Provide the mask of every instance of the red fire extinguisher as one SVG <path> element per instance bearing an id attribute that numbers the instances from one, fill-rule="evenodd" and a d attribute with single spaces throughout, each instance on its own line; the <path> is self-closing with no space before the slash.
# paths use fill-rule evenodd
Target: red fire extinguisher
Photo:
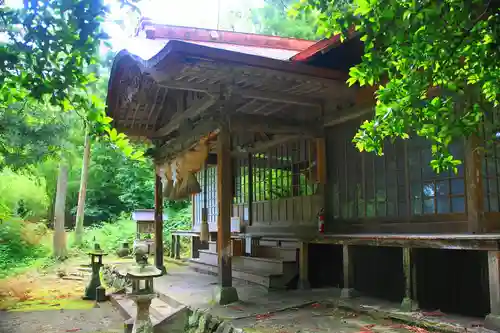
<path id="1" fill-rule="evenodd" d="M 321 209 L 319 213 L 318 214 L 318 229 L 319 233 L 323 234 L 325 230 L 324 215 L 324 209 Z"/>

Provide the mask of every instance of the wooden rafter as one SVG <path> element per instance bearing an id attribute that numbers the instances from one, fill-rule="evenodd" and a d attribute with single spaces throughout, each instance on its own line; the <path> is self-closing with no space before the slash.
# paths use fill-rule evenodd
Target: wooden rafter
<path id="1" fill-rule="evenodd" d="M 289 141 L 298 139 L 301 136 L 297 135 L 279 135 L 281 136 L 276 136 L 272 139 L 268 141 L 259 141 L 246 146 L 245 147 L 241 146 L 232 151 L 232 155 L 244 155 L 250 153 L 256 153 L 260 152 L 265 151 L 278 145 L 283 144 Z"/>
<path id="2" fill-rule="evenodd" d="M 314 107 L 320 107 L 324 101 L 319 98 L 313 98 L 294 94 L 264 91 L 227 86 L 223 87 L 217 84 L 216 85 L 201 83 L 178 81 L 167 81 L 160 84 L 162 86 L 171 89 L 176 89 L 201 92 L 217 95 L 215 94 L 220 93 L 225 89 L 231 92 L 231 95 L 237 95 L 243 98 L 259 100 L 265 101 L 276 102 Z"/>
<path id="3" fill-rule="evenodd" d="M 167 124 L 156 131 L 154 135 L 156 137 L 160 137 L 165 136 L 169 134 L 178 128 L 184 120 L 192 118 L 198 116 L 206 110 L 216 103 L 217 99 L 214 95 L 208 95 L 198 100 L 185 110 L 177 112 Z"/>
<path id="4" fill-rule="evenodd" d="M 191 129 L 188 131 L 180 133 L 178 136 L 168 141 L 159 147 L 157 149 L 154 155 L 157 163 L 162 163 L 170 159 L 179 153 L 192 148 L 200 139 L 200 138 L 218 130 L 219 124 L 214 118 L 209 118 L 202 120 Z"/>
<path id="5" fill-rule="evenodd" d="M 259 132 L 278 134 L 291 134 L 309 136 L 313 137 L 322 132 L 322 124 L 318 122 L 301 122 L 280 117 L 267 116 L 254 114 L 238 114 L 230 116 L 231 129 L 236 131 Z"/>
<path id="6" fill-rule="evenodd" d="M 333 113 L 325 117 L 325 122 L 323 126 L 328 127 L 343 123 L 353 119 L 355 119 L 363 115 L 373 112 L 374 106 L 361 106 L 353 105 L 355 106 L 345 109 L 341 110 L 338 112 Z"/>

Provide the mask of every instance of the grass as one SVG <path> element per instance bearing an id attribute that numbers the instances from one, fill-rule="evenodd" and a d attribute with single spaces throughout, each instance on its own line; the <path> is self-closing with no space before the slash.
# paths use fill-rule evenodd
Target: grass
<path id="1" fill-rule="evenodd" d="M 85 228 L 82 244 L 78 247 L 74 246 L 74 232 L 67 232 L 67 239 L 69 260 L 61 263 L 55 261 L 52 257 L 52 232 L 42 223 L 36 223 L 24 222 L 18 219 L 12 219 L 6 222 L 0 223 L 0 310 L 19 311 L 24 311 L 64 309 L 84 309 L 91 308 L 94 303 L 81 300 L 85 286 L 83 281 L 63 280 L 58 276 L 60 272 L 68 274 L 78 266 L 89 263 L 87 252 L 96 241 L 109 255 L 104 258 L 104 262 L 126 262 L 131 260 L 117 258 L 115 254 L 124 242 L 133 243 L 136 231 L 136 223 L 124 217 L 114 221 Z M 167 258 L 170 250 L 171 232 L 178 229 L 188 229 L 191 224 L 190 207 L 176 212 L 169 212 L 170 219 L 165 223 L 163 233 Z M 189 250 L 189 240 L 182 240 L 182 255 L 186 255 Z M 165 261 L 167 268 L 174 268 L 176 263 Z"/>

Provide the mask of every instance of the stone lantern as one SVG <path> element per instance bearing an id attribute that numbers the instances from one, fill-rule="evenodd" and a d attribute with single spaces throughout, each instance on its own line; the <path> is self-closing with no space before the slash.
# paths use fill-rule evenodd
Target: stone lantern
<path id="1" fill-rule="evenodd" d="M 132 291 L 127 295 L 136 303 L 137 313 L 133 325 L 132 333 L 153 333 L 153 327 L 149 314 L 151 302 L 156 296 L 153 286 L 153 279 L 162 275 L 162 271 L 158 269 L 153 265 L 148 264 L 148 249 L 146 244 L 138 244 L 134 246 L 134 252 L 136 263 L 126 269 L 126 271 L 120 274 L 124 276 L 132 283 Z"/>
<path id="2" fill-rule="evenodd" d="M 85 290 L 85 294 L 83 297 L 84 300 L 104 301 L 105 295 L 104 289 L 101 285 L 100 276 L 100 270 L 103 265 L 102 260 L 103 256 L 108 255 L 99 247 L 101 246 L 97 243 L 94 244 L 94 249 L 88 252 L 91 260 L 92 275 L 89 283 Z"/>

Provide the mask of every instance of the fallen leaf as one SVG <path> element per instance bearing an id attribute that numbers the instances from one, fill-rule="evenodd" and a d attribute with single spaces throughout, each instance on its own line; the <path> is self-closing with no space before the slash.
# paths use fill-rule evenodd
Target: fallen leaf
<path id="1" fill-rule="evenodd" d="M 313 303 L 311 306 L 311 307 L 316 308 L 322 307 L 321 306 L 321 304 L 319 303 Z"/>
<path id="2" fill-rule="evenodd" d="M 422 312 L 422 315 L 427 316 L 436 317 L 440 316 L 444 316 L 445 314 L 439 310 L 435 311 L 427 312 Z"/>
<path id="3" fill-rule="evenodd" d="M 80 328 L 76 328 L 72 329 L 68 329 L 64 332 L 77 332 L 83 330 Z"/>
<path id="4" fill-rule="evenodd" d="M 244 309 L 238 306 L 229 306 L 229 308 L 237 311 L 244 311 Z"/>
<path id="5" fill-rule="evenodd" d="M 273 316 L 271 315 L 273 314 L 267 313 L 269 314 L 260 314 L 256 315 L 256 319 L 258 320 L 262 320 L 267 319 Z"/>

